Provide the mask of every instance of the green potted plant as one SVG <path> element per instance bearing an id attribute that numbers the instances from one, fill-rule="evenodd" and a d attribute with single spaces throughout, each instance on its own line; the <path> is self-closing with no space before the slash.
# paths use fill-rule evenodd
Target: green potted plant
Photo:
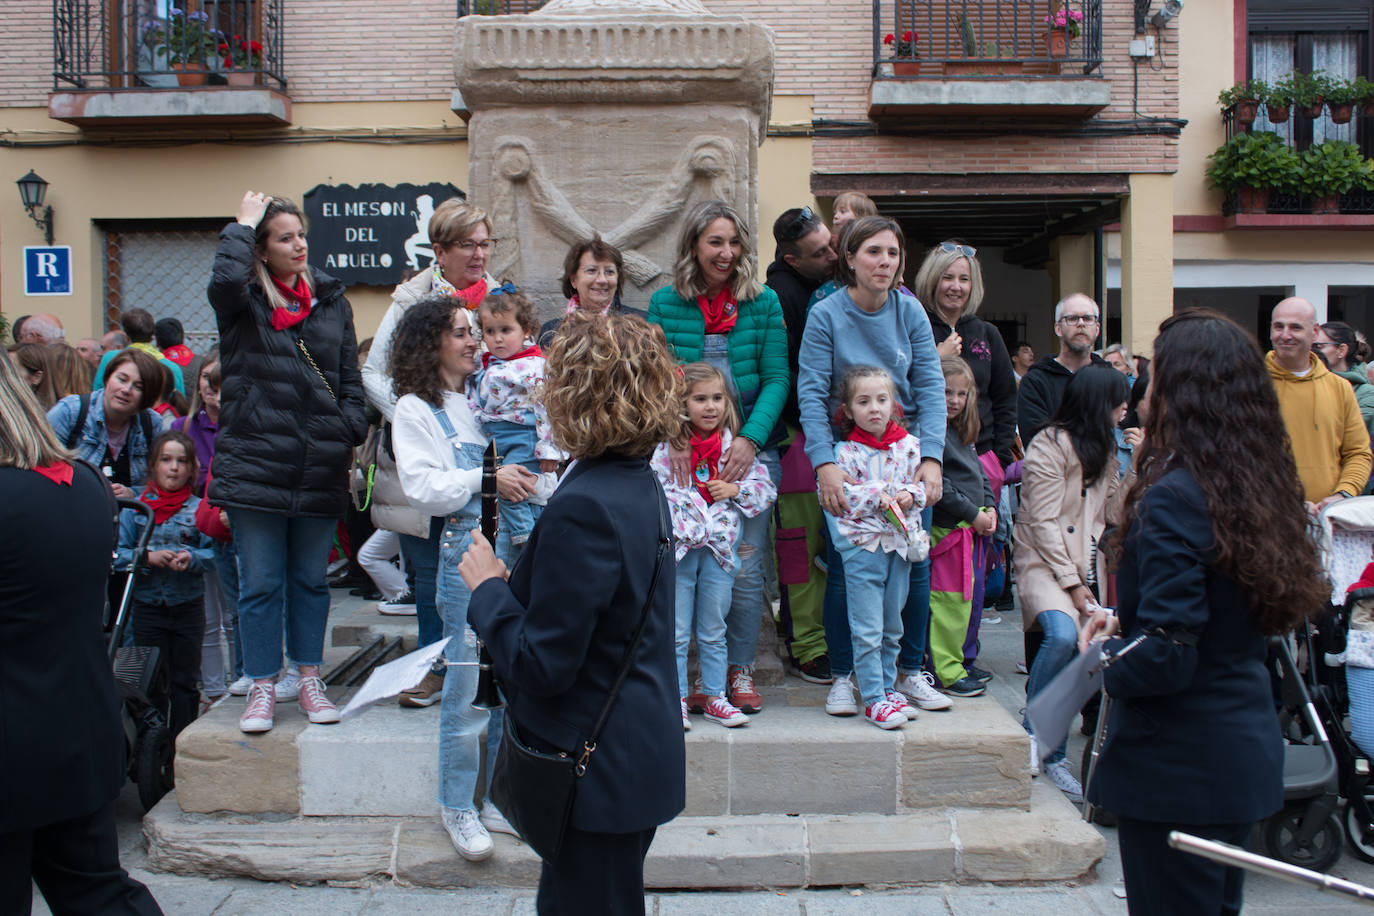
<path id="1" fill-rule="evenodd" d="M 1336 124 L 1342 124 L 1349 123 L 1353 116 L 1354 107 L 1358 97 L 1353 81 L 1333 77 L 1327 79 L 1324 93 L 1326 103 L 1332 122 Z"/>
<path id="2" fill-rule="evenodd" d="M 1272 123 L 1282 123 L 1288 121 L 1293 100 L 1290 89 L 1283 81 L 1269 85 L 1269 90 L 1264 99 L 1267 119 Z"/>
<path id="3" fill-rule="evenodd" d="M 1325 101 L 1324 96 L 1327 83 L 1325 75 L 1321 70 L 1308 73 L 1292 71 L 1276 83 L 1276 88 L 1285 94 L 1298 111 L 1309 118 L 1319 118 Z"/>
<path id="4" fill-rule="evenodd" d="M 1374 116 L 1374 82 L 1363 76 L 1358 76 L 1352 82 L 1352 90 L 1355 96 L 1355 102 L 1361 106 L 1363 115 Z"/>
<path id="5" fill-rule="evenodd" d="M 1358 146 L 1347 141 L 1331 139 L 1311 146 L 1301 154 L 1297 174 L 1297 188 L 1314 199 L 1312 210 L 1315 214 L 1339 213 L 1341 196 L 1355 189 L 1374 189 L 1374 163 L 1363 155 Z"/>
<path id="6" fill-rule="evenodd" d="M 1241 82 L 1221 91 L 1217 99 L 1223 110 L 1233 107 L 1235 122 L 1248 128 L 1256 119 L 1259 104 L 1270 94 L 1270 87 L 1262 81 Z"/>
<path id="7" fill-rule="evenodd" d="M 153 20 L 147 28 L 144 39 L 154 54 L 163 54 L 173 70 L 179 71 L 177 75 L 179 85 L 186 86 L 205 85 L 207 61 L 215 59 L 215 52 L 222 39 L 222 34 L 209 25 L 209 14 L 203 11 L 188 12 L 171 6 L 167 20 Z"/>
<path id="8" fill-rule="evenodd" d="M 966 13 L 960 12 L 957 18 L 957 26 L 964 60 L 946 60 L 943 65 L 945 75 L 1003 75 L 1022 72 L 1023 61 L 1004 58 L 998 44 L 994 41 L 980 43 L 974 24 Z"/>
<path id="9" fill-rule="evenodd" d="M 1298 154 L 1275 133 L 1262 131 L 1239 133 L 1216 150 L 1205 173 L 1209 183 L 1228 197 L 1236 200 L 1238 212 L 1265 212 L 1271 189 L 1288 187 L 1293 184 L 1298 165 Z"/>

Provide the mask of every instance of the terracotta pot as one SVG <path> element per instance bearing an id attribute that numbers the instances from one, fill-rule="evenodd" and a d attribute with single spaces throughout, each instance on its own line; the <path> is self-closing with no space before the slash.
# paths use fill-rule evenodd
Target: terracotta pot
<path id="1" fill-rule="evenodd" d="M 1313 199 L 1312 213 L 1317 214 L 1337 214 L 1340 212 L 1341 194 L 1333 194 L 1327 196 Z"/>
<path id="2" fill-rule="evenodd" d="M 252 86 L 258 83 L 259 73 L 252 71 L 229 71 L 224 74 L 227 84 L 231 86 Z"/>
<path id="3" fill-rule="evenodd" d="M 182 87 L 193 87 L 206 85 L 208 74 L 203 64 L 197 63 L 174 63 L 170 65 L 176 73 L 178 85 Z"/>
<path id="4" fill-rule="evenodd" d="M 921 62 L 910 60 L 899 60 L 893 62 L 893 67 L 894 75 L 899 76 L 919 76 L 921 73 Z"/>
<path id="5" fill-rule="evenodd" d="M 1266 114 L 1269 121 L 1273 123 L 1282 123 L 1288 121 L 1290 116 L 1290 108 L 1286 105 L 1277 105 L 1270 103 L 1266 103 Z"/>
<path id="6" fill-rule="evenodd" d="M 1270 188 L 1243 187 L 1236 190 L 1236 211 L 1242 213 L 1266 213 L 1270 194 Z"/>
<path id="7" fill-rule="evenodd" d="M 1048 38 L 1049 53 L 1052 58 L 1066 58 L 1067 54 L 1069 41 L 1067 29 L 1054 28 L 1049 31 Z"/>
<path id="8" fill-rule="evenodd" d="M 1315 119 L 1320 118 L 1325 104 L 1324 99 L 1319 98 L 1311 105 L 1303 106 L 1299 104 L 1298 110 L 1302 115 L 1310 119 Z"/>
<path id="9" fill-rule="evenodd" d="M 1338 103 L 1328 102 L 1327 106 L 1330 112 L 1330 117 L 1333 123 L 1338 124 L 1345 124 L 1350 122 L 1353 116 L 1354 102 Z"/>
<path id="10" fill-rule="evenodd" d="M 1237 124 L 1247 127 L 1251 126 L 1256 119 L 1259 105 L 1258 101 L 1254 100 L 1239 100 L 1234 105 L 1234 118 Z"/>
<path id="11" fill-rule="evenodd" d="M 1374 99 L 1370 99 L 1362 102 L 1362 113 L 1366 116 L 1374 117 Z"/>

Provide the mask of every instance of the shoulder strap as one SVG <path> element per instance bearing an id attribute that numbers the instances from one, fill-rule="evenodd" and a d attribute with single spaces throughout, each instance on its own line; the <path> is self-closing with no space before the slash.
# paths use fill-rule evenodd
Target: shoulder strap
<path id="1" fill-rule="evenodd" d="M 452 423 L 445 410 L 442 406 L 431 405 L 429 405 L 447 440 L 451 441 L 455 439 L 458 435 L 452 424 Z"/>
<path id="2" fill-rule="evenodd" d="M 152 421 L 149 410 L 139 410 L 139 416 L 140 424 L 145 440 L 145 446 L 150 450 L 154 439 Z"/>
<path id="3" fill-rule="evenodd" d="M 74 426 L 69 432 L 64 446 L 69 450 L 74 448 L 79 439 L 85 423 L 88 417 L 90 408 L 91 394 L 87 392 L 80 395 L 79 410 Z"/>
<path id="4" fill-rule="evenodd" d="M 664 508 L 666 499 L 655 474 L 653 476 L 659 515 L 659 528 L 658 547 L 655 564 L 644 606 L 631 641 L 627 649 L 615 681 L 608 695 L 591 734 L 584 742 L 582 751 L 576 767 L 577 776 L 583 775 L 591 755 L 596 748 L 599 737 L 630 668 L 635 653 L 642 639 L 667 551 L 671 543 L 671 528 Z"/>

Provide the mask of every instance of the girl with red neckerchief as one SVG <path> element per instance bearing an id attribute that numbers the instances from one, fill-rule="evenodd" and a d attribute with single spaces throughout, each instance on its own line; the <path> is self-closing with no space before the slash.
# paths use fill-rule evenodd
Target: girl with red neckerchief
<path id="1" fill-rule="evenodd" d="M 701 667 L 702 709 L 707 719 L 730 728 L 748 723 L 745 714 L 727 698 L 726 619 L 740 565 L 739 548 L 743 519 L 764 516 L 776 498 L 776 489 L 764 465 L 755 458 L 744 477 L 732 482 L 722 478 L 721 467 L 740 426 L 724 374 L 709 364 L 696 361 L 680 368 L 686 388 L 682 437 L 689 444 L 690 478 L 688 485 L 680 484 L 672 468 L 673 445 L 666 442 L 657 447 L 650 463 L 661 481 L 671 510 L 676 547 L 677 568 L 675 605 L 677 666 L 684 731 L 690 729 L 687 666 L 688 646 L 695 630 Z"/>
<path id="2" fill-rule="evenodd" d="M 911 563 L 925 560 L 930 544 L 919 520 L 927 496 L 918 475 L 921 459 L 919 440 L 893 419 L 900 414 L 894 381 L 886 370 L 873 366 L 854 366 L 845 373 L 840 384 L 839 430 L 847 437 L 834 445 L 835 464 L 846 474 L 843 486 L 848 508 L 841 516 L 826 515 L 832 539 L 844 559 L 848 616 L 852 636 L 855 680 L 863 699 L 865 719 L 883 729 L 897 728 L 916 717 L 916 710 L 892 685 L 896 682 L 898 645 L 902 634 L 902 611 L 908 594 Z"/>

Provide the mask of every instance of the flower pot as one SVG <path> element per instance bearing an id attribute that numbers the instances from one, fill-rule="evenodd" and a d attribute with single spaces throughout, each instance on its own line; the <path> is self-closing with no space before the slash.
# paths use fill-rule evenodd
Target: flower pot
<path id="1" fill-rule="evenodd" d="M 1340 212 L 1341 198 L 1341 194 L 1332 194 L 1322 197 L 1314 198 L 1312 205 L 1312 213 L 1317 214 L 1337 214 Z"/>
<path id="2" fill-rule="evenodd" d="M 171 64 L 172 69 L 176 72 L 177 84 L 182 87 L 193 87 L 206 85 L 208 74 L 204 65 L 200 63 L 192 63 L 180 62 Z"/>
<path id="3" fill-rule="evenodd" d="M 1369 99 L 1362 102 L 1361 105 L 1362 113 L 1366 116 L 1374 117 L 1374 99 Z"/>
<path id="4" fill-rule="evenodd" d="M 1325 104 L 1324 99 L 1319 98 L 1312 105 L 1299 105 L 1298 110 L 1302 115 L 1310 119 L 1315 119 L 1320 118 Z"/>
<path id="5" fill-rule="evenodd" d="M 1048 34 L 1048 42 L 1050 57 L 1063 59 L 1067 56 L 1069 42 L 1067 29 L 1054 28 L 1050 30 Z"/>
<path id="6" fill-rule="evenodd" d="M 229 71 L 223 74 L 228 85 L 233 86 L 253 86 L 258 83 L 259 73 L 252 71 Z"/>
<path id="7" fill-rule="evenodd" d="M 899 76 L 919 76 L 921 73 L 921 62 L 910 60 L 899 60 L 893 62 L 893 67 L 894 75 Z"/>
<path id="8" fill-rule="evenodd" d="M 1237 124 L 1247 127 L 1251 126 L 1257 117 L 1259 103 L 1255 100 L 1238 100 L 1234 106 L 1234 118 Z"/>
<path id="9" fill-rule="evenodd" d="M 1267 119 L 1273 123 L 1282 123 L 1288 121 L 1290 116 L 1290 108 L 1286 105 L 1276 105 L 1272 103 L 1266 103 L 1266 111 Z"/>
<path id="10" fill-rule="evenodd" d="M 1236 211 L 1242 213 L 1263 213 L 1267 211 L 1270 194 L 1270 188 L 1241 187 L 1236 190 Z"/>
<path id="11" fill-rule="evenodd" d="M 942 64 L 943 74 L 949 76 L 978 75 L 1004 75 L 1021 73 L 1025 64 L 1021 61 L 991 58 L 987 59 L 970 59 L 959 61 L 947 61 Z"/>
<path id="12" fill-rule="evenodd" d="M 1340 103 L 1328 102 L 1327 106 L 1330 112 L 1330 117 L 1333 123 L 1338 124 L 1345 124 L 1350 122 L 1353 116 L 1354 102 Z"/>

